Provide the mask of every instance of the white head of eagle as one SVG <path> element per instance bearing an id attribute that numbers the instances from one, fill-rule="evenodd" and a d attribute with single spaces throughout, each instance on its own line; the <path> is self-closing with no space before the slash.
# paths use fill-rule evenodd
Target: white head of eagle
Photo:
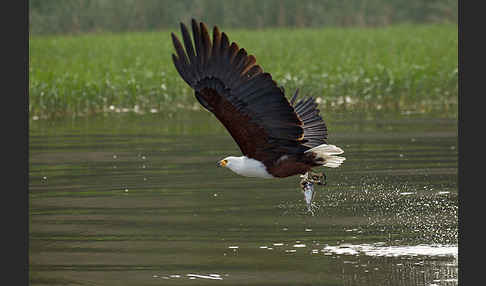
<path id="1" fill-rule="evenodd" d="M 322 166 L 336 168 L 346 159 L 337 155 L 344 152 L 341 148 L 327 143 L 327 127 L 319 113 L 318 105 L 312 97 L 297 100 L 298 89 L 289 101 L 285 96 L 283 87 L 279 87 L 269 74 L 256 64 L 256 58 L 233 42 L 231 44 L 226 34 L 219 31 L 218 27 L 213 27 L 212 40 L 205 24 L 191 19 L 192 38 L 186 26 L 181 22 L 181 29 L 184 46 L 174 33 L 171 34 L 176 53 L 172 55 L 174 64 L 181 77 L 195 92 L 196 99 L 222 123 L 236 142 L 243 154 L 241 157 L 227 157 L 218 162 L 218 166 L 226 167 L 241 176 L 267 178 L 279 178 L 308 173 L 312 168 Z"/>
<path id="2" fill-rule="evenodd" d="M 265 165 L 258 161 L 244 156 L 237 157 L 229 156 L 218 162 L 217 166 L 228 168 L 237 174 L 248 177 L 269 178 L 273 178 L 273 176 L 267 172 Z"/>

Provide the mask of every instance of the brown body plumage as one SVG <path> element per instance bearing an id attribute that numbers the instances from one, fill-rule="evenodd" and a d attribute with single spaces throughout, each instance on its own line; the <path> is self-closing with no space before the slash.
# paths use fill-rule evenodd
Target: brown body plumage
<path id="1" fill-rule="evenodd" d="M 177 55 L 173 55 L 174 64 L 181 77 L 194 89 L 197 100 L 208 110 L 213 113 L 229 132 L 245 156 L 262 163 L 273 177 L 285 177 L 306 173 L 313 167 L 325 165 L 326 158 L 315 152 L 306 152 L 310 149 L 327 143 L 327 128 L 319 113 L 316 101 L 312 98 L 296 101 L 298 90 L 290 101 L 285 98 L 283 88 L 278 86 L 269 73 L 263 72 L 253 55 L 249 55 L 235 43 L 230 43 L 225 33 L 221 33 L 216 26 L 213 30 L 213 40 L 211 41 L 206 25 L 193 20 L 191 24 L 194 40 L 194 47 L 187 27 L 181 22 L 182 36 L 185 48 L 176 36 L 172 33 L 172 38 Z"/>

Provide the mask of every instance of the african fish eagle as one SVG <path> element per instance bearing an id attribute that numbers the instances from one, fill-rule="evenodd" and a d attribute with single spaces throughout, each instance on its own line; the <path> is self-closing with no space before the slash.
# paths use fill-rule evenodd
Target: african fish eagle
<path id="1" fill-rule="evenodd" d="M 185 23 L 180 24 L 185 50 L 175 33 L 171 34 L 176 53 L 172 57 L 175 67 L 182 78 L 195 92 L 195 96 L 201 105 L 214 114 L 229 132 L 244 155 L 239 157 L 229 156 L 218 162 L 218 166 L 223 166 L 242 176 L 265 178 L 279 178 L 307 174 L 312 168 L 320 166 L 336 168 L 346 159 L 337 155 L 343 153 L 342 149 L 334 145 L 327 144 L 327 127 L 320 115 L 314 98 L 302 99 L 296 102 L 298 89 L 290 100 L 286 100 L 283 87 L 278 86 L 269 73 L 263 71 L 253 55 L 248 55 L 246 51 L 233 42 L 230 44 L 228 37 L 215 26 L 213 30 L 213 40 L 211 41 L 206 25 L 192 19 L 192 30 L 194 45 Z"/>

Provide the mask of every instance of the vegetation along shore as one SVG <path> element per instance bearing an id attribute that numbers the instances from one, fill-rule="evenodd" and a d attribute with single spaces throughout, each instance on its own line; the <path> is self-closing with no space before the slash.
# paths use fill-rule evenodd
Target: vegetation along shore
<path id="1" fill-rule="evenodd" d="M 425 111 L 432 109 L 446 109 L 457 114 L 458 80 L 458 24 L 401 24 L 385 27 L 309 28 L 233 29 L 219 28 L 231 35 L 230 40 L 238 43 L 257 58 L 257 63 L 270 73 L 279 85 L 284 85 L 288 97 L 299 87 L 302 94 L 315 96 L 321 104 L 337 108 L 386 109 Z M 180 79 L 171 61 L 172 49 L 169 30 L 160 30 L 153 32 L 93 33 L 74 35 L 32 35 L 29 40 L 29 117 L 35 119 L 62 116 L 79 116 L 103 112 L 128 112 L 145 113 L 156 112 L 166 109 L 185 108 L 200 109 L 188 85 Z"/>

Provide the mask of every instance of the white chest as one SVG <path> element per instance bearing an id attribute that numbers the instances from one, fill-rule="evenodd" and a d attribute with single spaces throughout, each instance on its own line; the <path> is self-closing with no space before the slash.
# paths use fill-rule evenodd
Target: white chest
<path id="1" fill-rule="evenodd" d="M 248 177 L 269 178 L 275 178 L 270 174 L 268 173 L 264 164 L 256 160 L 243 156 L 238 158 L 239 159 L 235 163 L 228 166 L 232 171 L 240 175 Z"/>

